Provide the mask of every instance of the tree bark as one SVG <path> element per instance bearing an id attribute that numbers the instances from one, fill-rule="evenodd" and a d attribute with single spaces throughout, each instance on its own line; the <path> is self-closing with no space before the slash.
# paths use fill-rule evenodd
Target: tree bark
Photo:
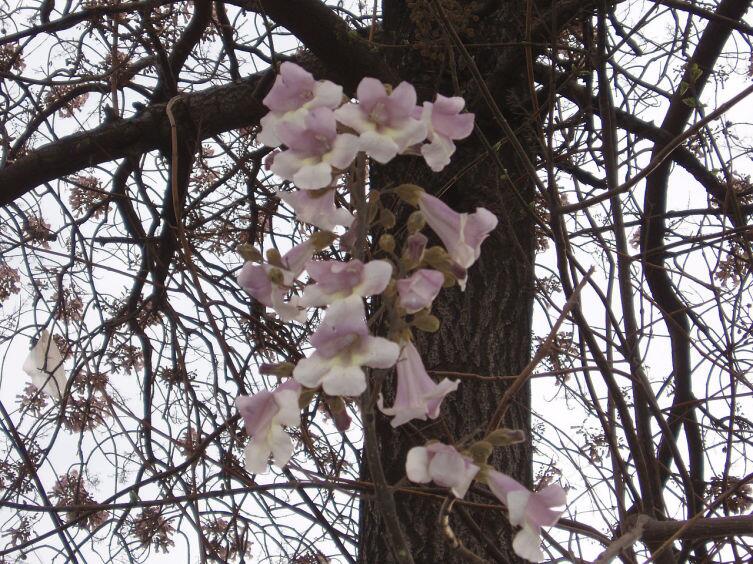
<path id="1" fill-rule="evenodd" d="M 532 307 L 534 292 L 534 228 L 528 205 L 534 192 L 512 150 L 499 151 L 505 170 L 501 170 L 477 135 L 460 142 L 451 165 L 440 174 L 434 174 L 417 158 L 401 158 L 384 167 L 372 166 L 371 182 L 374 188 L 412 182 L 439 196 L 457 211 L 472 212 L 480 205 L 499 216 L 500 224 L 483 245 L 480 260 L 471 268 L 465 293 L 456 287 L 442 292 L 432 308 L 443 324 L 435 334 L 416 332 L 416 343 L 427 369 L 499 376 L 516 375 L 530 360 Z M 378 444 L 365 444 L 367 449 L 378 448 L 387 483 L 395 486 L 404 476 L 407 451 L 434 438 L 450 444 L 473 434 L 479 440 L 510 380 L 464 379 L 456 392 L 445 398 L 440 423 L 414 421 L 393 430 L 387 417 L 376 417 Z M 467 561 L 449 542 L 438 520 L 443 499 L 441 487 L 433 497 L 395 493 L 396 514 L 415 563 L 450 563 Z M 449 516 L 452 530 L 465 547 L 486 561 L 521 562 L 512 550 L 512 532 L 504 515 L 496 509 L 471 509 L 456 503 Z M 496 449 L 489 463 L 531 487 L 530 392 L 527 385 L 509 410 L 502 426 L 524 430 L 529 438 L 524 444 Z M 413 50 L 394 55 L 393 63 L 404 78 L 418 87 L 420 99 L 429 99 L 429 92 L 455 95 L 446 59 L 435 60 Z M 395 562 L 384 518 L 373 499 L 365 498 L 361 507 L 359 561 L 377 564 Z M 395 44 L 426 39 L 427 28 L 415 26 L 416 14 L 401 1 L 384 2 L 384 33 Z M 506 7 L 475 26 L 477 42 L 494 35 L 496 42 L 519 36 L 515 8 Z M 500 138 L 479 95 L 461 61 L 456 71 L 470 110 L 477 112 L 477 122 L 495 141 Z M 481 51 L 473 54 L 480 68 L 490 72 L 499 67 L 500 52 Z M 506 116 L 516 130 L 531 130 L 519 101 Z M 521 72 L 519 81 L 506 85 L 501 95 L 525 100 L 528 91 Z M 464 500 L 495 503 L 483 486 L 474 486 Z M 395 384 L 393 373 L 384 382 L 385 403 L 391 406 Z M 502 175 L 515 179 L 518 196 Z M 362 471 L 365 480 L 370 479 L 366 462 Z"/>

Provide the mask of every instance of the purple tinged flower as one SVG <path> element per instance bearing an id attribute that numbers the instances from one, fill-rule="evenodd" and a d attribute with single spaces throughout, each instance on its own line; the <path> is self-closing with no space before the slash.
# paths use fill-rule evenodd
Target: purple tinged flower
<path id="1" fill-rule="evenodd" d="M 416 232 L 408 237 L 403 248 L 403 257 L 407 259 L 411 264 L 416 265 L 420 262 L 423 257 L 428 241 L 427 237 L 420 232 Z"/>
<path id="2" fill-rule="evenodd" d="M 420 111 L 421 118 L 427 125 L 429 143 L 422 146 L 421 151 L 427 163 L 433 171 L 437 172 L 442 170 L 450 161 L 450 157 L 455 151 L 453 140 L 463 139 L 469 136 L 473 130 L 474 114 L 470 113 L 461 113 L 466 101 L 461 97 L 447 97 L 437 94 L 435 102 L 424 102 L 423 107 Z"/>
<path id="3" fill-rule="evenodd" d="M 513 548 L 516 554 L 522 558 L 535 562 L 542 562 L 543 554 L 540 548 L 541 541 L 540 536 L 541 528 L 556 524 L 563 512 L 566 501 L 566 494 L 563 488 L 558 485 L 550 485 L 537 492 L 531 492 L 521 484 L 505 474 L 490 469 L 487 482 L 491 491 L 507 508 L 511 525 L 523 527 L 513 539 Z"/>
<path id="4" fill-rule="evenodd" d="M 359 260 L 355 259 L 345 262 L 333 260 L 323 261 L 312 260 L 307 263 L 306 269 L 310 275 L 317 283 L 306 287 L 301 300 L 301 304 L 307 307 L 318 307 L 330 304 L 338 300 L 351 296 L 365 297 L 379 294 L 385 290 L 392 276 L 392 266 L 389 262 L 382 260 L 375 260 L 365 264 Z"/>
<path id="5" fill-rule="evenodd" d="M 440 486 L 449 488 L 456 497 L 463 498 L 480 468 L 472 463 L 471 459 L 460 454 L 454 447 L 440 443 L 432 443 L 424 447 L 415 447 L 409 450 L 406 460 L 406 473 L 409 480 L 418 483 L 428 483 L 432 481 Z"/>
<path id="6" fill-rule="evenodd" d="M 252 396 L 238 396 L 235 401 L 237 409 L 244 420 L 245 426 L 250 439 L 245 451 L 245 465 L 248 471 L 255 474 L 263 473 L 267 470 L 270 453 L 275 465 L 281 468 L 285 466 L 293 454 L 293 447 L 291 439 L 283 429 L 283 426 L 300 426 L 300 410 L 298 402 L 302 386 L 293 380 L 288 380 L 272 391 L 262 391 Z"/>
<path id="7" fill-rule="evenodd" d="M 263 129 L 256 138 L 262 143 L 270 147 L 277 147 L 282 143 L 277 130 L 278 126 L 284 123 L 297 123 L 302 124 L 308 111 L 322 107 L 332 109 L 336 108 L 342 103 L 342 87 L 329 81 L 315 81 L 312 75 L 299 66 L 291 62 L 283 62 L 280 67 L 280 71 L 273 86 L 262 101 L 271 111 L 259 121 Z"/>
<path id="8" fill-rule="evenodd" d="M 346 133 L 337 135 L 335 114 L 328 108 L 322 107 L 311 110 L 303 119 L 303 123 L 289 122 L 280 123 L 277 127 L 278 136 L 288 148 L 275 156 L 270 167 L 271 171 L 284 179 L 292 181 L 302 189 L 319 189 L 330 185 L 333 178 L 333 169 L 343 169 L 348 167 L 356 156 L 358 149 L 357 139 L 354 135 Z"/>
<path id="9" fill-rule="evenodd" d="M 385 415 L 394 416 L 391 422 L 392 427 L 396 427 L 414 419 L 426 420 L 427 416 L 432 419 L 436 419 L 440 412 L 440 406 L 445 396 L 457 389 L 460 381 L 451 381 L 446 378 L 437 385 L 428 375 L 417 350 L 413 344 L 409 342 L 403 348 L 397 362 L 397 389 L 394 405 L 390 408 L 385 408 L 381 394 L 378 399 L 378 407 Z"/>
<path id="10" fill-rule="evenodd" d="M 399 355 L 399 348 L 397 344 L 386 339 L 369 335 L 362 298 L 356 295 L 337 301 L 330 306 L 321 324 L 311 337 L 310 342 L 316 350 L 312 355 L 299 361 L 294 370 L 293 375 L 298 382 L 309 388 L 316 388 L 321 385 L 326 394 L 334 396 L 359 396 L 366 388 L 366 380 L 362 365 L 374 368 L 388 368 L 394 365 Z"/>
<path id="11" fill-rule="evenodd" d="M 419 269 L 408 278 L 397 281 L 397 288 L 399 296 L 399 304 L 410 314 L 415 313 L 422 309 L 429 307 L 437 296 L 443 285 L 444 281 L 444 275 L 439 271 L 427 269 Z"/>
<path id="12" fill-rule="evenodd" d="M 392 159 L 395 155 L 424 140 L 427 133 L 427 124 L 413 117 L 417 97 L 414 87 L 406 82 L 401 82 L 389 95 L 382 81 L 367 77 L 362 80 L 357 89 L 358 104 L 354 103 L 345 104 L 335 111 L 336 119 L 359 133 L 359 147 L 378 162 L 385 163 Z"/>
<path id="13" fill-rule="evenodd" d="M 305 321 L 305 311 L 299 305 L 297 296 L 286 302 L 285 297 L 288 293 L 291 286 L 303 271 L 306 263 L 311 257 L 316 249 L 310 240 L 295 246 L 282 257 L 282 268 L 267 264 L 256 264 L 252 262 L 246 262 L 240 272 L 237 279 L 240 286 L 262 304 L 275 310 L 283 321 Z M 282 284 L 271 281 L 270 274 L 273 269 L 277 269 L 282 275 Z"/>
<path id="14" fill-rule="evenodd" d="M 23 371 L 31 377 L 32 383 L 37 389 L 54 398 L 60 399 L 66 387 L 67 381 L 63 365 L 64 359 L 55 341 L 51 339 L 50 333 L 45 329 L 41 333 L 37 342 L 31 349 L 22 366 Z"/>
<path id="15" fill-rule="evenodd" d="M 332 231 L 338 226 L 350 227 L 354 220 L 353 216 L 347 209 L 335 206 L 335 190 L 331 189 L 320 193 L 308 190 L 300 190 L 293 192 L 278 191 L 276 195 L 284 202 L 293 209 L 300 221 L 310 224 L 327 231 Z"/>
<path id="16" fill-rule="evenodd" d="M 465 269 L 469 269 L 479 257 L 481 245 L 490 233 L 497 225 L 498 221 L 495 215 L 485 208 L 477 208 L 474 214 L 456 212 L 439 199 L 426 193 L 422 193 L 419 200 L 419 207 L 422 212 L 427 223 L 441 239 L 453 261 Z M 461 288 L 464 288 L 464 280 L 461 280 Z"/>

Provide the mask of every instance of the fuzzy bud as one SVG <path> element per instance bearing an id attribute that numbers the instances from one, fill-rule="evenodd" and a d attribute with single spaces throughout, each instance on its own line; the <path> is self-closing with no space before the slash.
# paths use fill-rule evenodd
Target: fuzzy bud
<path id="1" fill-rule="evenodd" d="M 244 260 L 257 263 L 262 261 L 263 257 L 261 253 L 257 248 L 252 245 L 248 243 L 243 243 L 237 246 L 237 251 Z"/>
<path id="2" fill-rule="evenodd" d="M 424 228 L 426 224 L 425 219 L 421 211 L 415 210 L 409 217 L 407 221 L 407 226 L 409 233 L 414 234 L 420 231 Z"/>
<path id="3" fill-rule="evenodd" d="M 394 189 L 397 194 L 402 200 L 415 207 L 418 206 L 421 196 L 424 192 L 423 188 L 414 184 L 402 184 Z"/>
<path id="4" fill-rule="evenodd" d="M 411 324 L 418 329 L 425 332 L 430 333 L 436 332 L 439 328 L 441 323 L 439 319 L 435 316 L 427 313 L 416 315 Z"/>
<path id="5" fill-rule="evenodd" d="M 379 248 L 388 253 L 392 253 L 395 248 L 395 241 L 394 237 L 390 234 L 384 234 L 380 236 L 378 243 Z"/>
<path id="6" fill-rule="evenodd" d="M 334 233 L 327 231 L 317 231 L 310 237 L 310 241 L 317 250 L 321 250 L 329 246 L 337 237 Z"/>

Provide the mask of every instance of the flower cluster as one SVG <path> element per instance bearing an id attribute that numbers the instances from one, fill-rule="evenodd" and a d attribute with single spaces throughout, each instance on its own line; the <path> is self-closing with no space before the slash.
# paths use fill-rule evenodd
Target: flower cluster
<path id="1" fill-rule="evenodd" d="M 262 120 L 257 140 L 276 149 L 265 163 L 271 171 L 299 189 L 276 193 L 298 219 L 319 229 L 307 240 L 283 254 L 272 248 L 265 255 L 247 244 L 238 249 L 246 261 L 238 276 L 238 284 L 261 304 L 274 310 L 283 322 L 302 322 L 309 318 L 308 308 L 325 308 L 320 324 L 309 337 L 310 353 L 294 365 L 282 364 L 273 372 L 286 379 L 273 390 L 238 396 L 236 404 L 250 438 L 246 451 L 246 469 L 254 474 L 267 471 L 270 455 L 275 466 L 284 467 L 293 456 L 293 443 L 284 428 L 300 426 L 300 409 L 319 393 L 324 404 L 343 403 L 343 398 L 357 398 L 369 387 L 366 368 L 389 369 L 396 366 L 396 384 L 391 407 L 380 394 L 377 406 L 395 428 L 413 420 L 437 419 L 444 397 L 458 389 L 459 381 L 433 381 L 413 343 L 413 331 L 437 331 L 441 321 L 431 314 L 432 305 L 442 288 L 458 285 L 464 291 L 469 270 L 479 258 L 483 242 L 497 226 L 497 217 L 482 207 L 471 213 L 459 213 L 418 186 L 407 184 L 379 191 L 371 187 L 366 200 L 363 187 L 340 181 L 360 154 L 382 164 L 400 155 L 422 156 L 433 171 L 442 170 L 449 162 L 457 141 L 472 133 L 474 114 L 463 113 L 464 99 L 438 95 L 435 101 L 418 106 L 415 88 L 405 81 L 393 88 L 373 78 L 363 78 L 357 89 L 357 100 L 344 100 L 342 86 L 319 80 L 292 62 L 283 62 L 277 80 L 263 101 L 270 111 Z M 485 480 L 493 471 L 482 461 L 449 445 L 433 443 L 409 451 L 405 472 L 411 481 L 448 487 L 454 496 L 463 498 L 474 480 Z M 559 514 L 539 507 L 552 507 L 556 496 L 540 492 L 525 499 L 507 482 L 493 490 L 508 509 L 512 524 L 524 526 L 515 552 L 526 558 L 536 555 L 532 541 L 542 526 L 551 525 Z M 413 207 L 400 250 L 390 230 L 395 226 L 394 213 L 382 203 L 387 194 Z M 367 320 L 366 299 L 377 296 L 388 325 L 386 336 L 373 335 Z M 318 254 L 339 239 L 339 247 L 353 258 L 347 261 L 323 260 Z M 376 221 L 384 232 L 372 250 L 362 239 Z M 443 245 L 428 247 L 427 227 L 431 229 Z"/>

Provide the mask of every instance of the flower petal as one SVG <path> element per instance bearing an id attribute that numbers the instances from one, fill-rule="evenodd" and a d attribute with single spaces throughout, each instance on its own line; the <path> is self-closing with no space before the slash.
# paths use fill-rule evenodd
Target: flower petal
<path id="1" fill-rule="evenodd" d="M 271 450 L 265 441 L 260 441 L 255 439 L 251 439 L 245 449 L 245 467 L 251 474 L 262 474 L 268 472 L 268 461 Z"/>
<path id="2" fill-rule="evenodd" d="M 534 562 L 540 562 L 545 558 L 540 548 L 541 540 L 537 532 L 525 527 L 515 535 L 513 542 L 513 549 L 516 554 L 522 558 Z"/>
<path id="3" fill-rule="evenodd" d="M 315 353 L 311 357 L 300 359 L 294 369 L 293 374 L 296 381 L 308 388 L 317 388 L 320 384 L 323 377 L 329 372 L 331 365 L 330 361 Z"/>
<path id="4" fill-rule="evenodd" d="M 322 382 L 322 388 L 325 393 L 332 396 L 351 396 L 353 397 L 361 395 L 366 389 L 366 381 L 364 371 L 358 366 L 333 366 Z"/>
<path id="5" fill-rule="evenodd" d="M 269 436 L 269 444 L 274 464 L 281 468 L 287 464 L 292 456 L 294 449 L 292 441 L 289 435 L 279 426 L 273 426 L 270 431 Z"/>
<path id="6" fill-rule="evenodd" d="M 362 347 L 358 355 L 359 363 L 374 368 L 391 368 L 396 362 L 400 353 L 400 347 L 392 341 L 381 337 L 365 336 L 363 339 Z"/>
<path id="7" fill-rule="evenodd" d="M 413 447 L 408 451 L 406 459 L 406 474 L 409 480 L 416 483 L 428 483 L 432 480 L 429 471 L 429 453 L 425 447 Z"/>

